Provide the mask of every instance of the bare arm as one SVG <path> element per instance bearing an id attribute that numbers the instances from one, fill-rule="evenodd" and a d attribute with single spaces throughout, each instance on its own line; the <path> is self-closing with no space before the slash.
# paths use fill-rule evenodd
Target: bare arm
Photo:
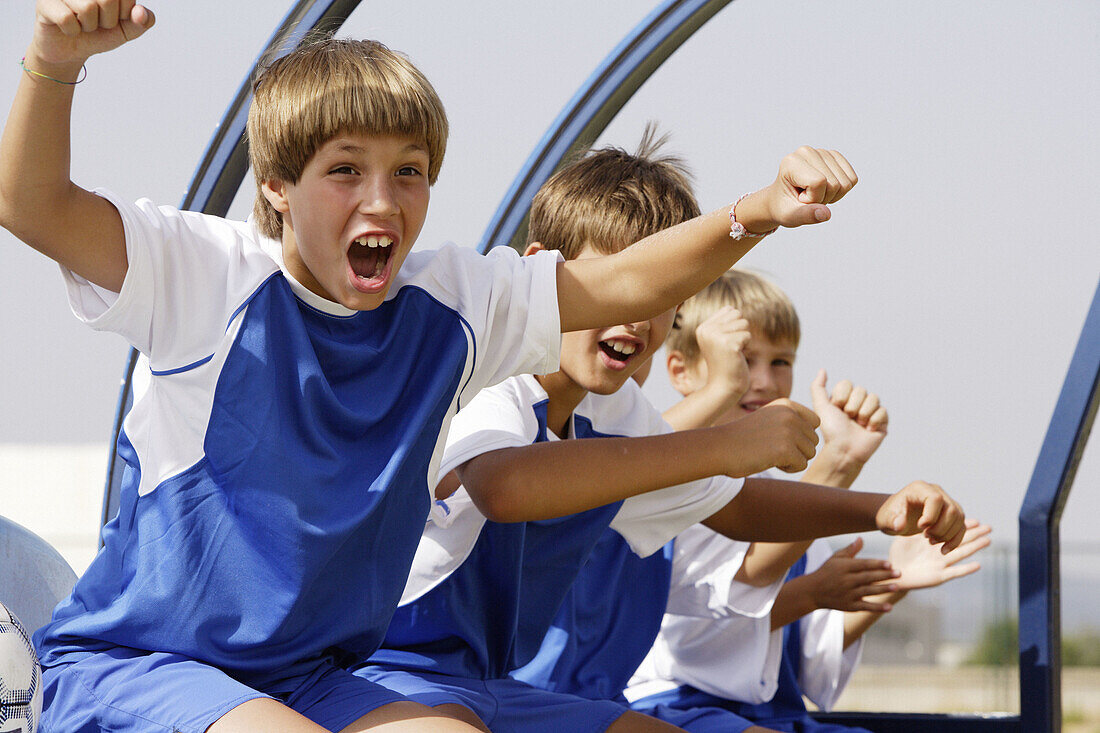
<path id="1" fill-rule="evenodd" d="M 564 262 L 558 267 L 558 294 L 562 331 L 571 331 L 646 320 L 675 306 L 707 285 L 744 256 L 760 238 L 730 239 L 729 207 L 725 207 L 650 236 L 612 256 Z M 854 171 L 840 153 L 803 147 L 783 159 L 775 182 L 747 197 L 737 205 L 737 218 L 749 232 L 762 233 L 779 226 L 793 227 L 825 221 L 832 215 L 827 205 L 838 201 L 858 182 Z"/>
<path id="2" fill-rule="evenodd" d="M 822 369 L 814 379 L 811 388 L 814 409 L 822 421 L 821 429 L 824 437 L 822 448 L 802 478 L 804 482 L 846 489 L 851 487 L 863 467 L 881 444 L 887 432 L 888 414 L 876 395 L 845 380 L 837 384 L 830 395 L 826 390 L 827 375 Z M 809 542 L 793 543 L 753 543 L 735 577 L 738 581 L 755 586 L 769 585 L 783 577 L 789 568 L 808 548 Z"/>
<path id="3" fill-rule="evenodd" d="M 798 471 L 814 453 L 816 418 L 807 408 L 792 404 L 769 406 L 738 422 L 706 429 L 637 438 L 598 438 L 547 443 L 491 451 L 475 457 L 458 468 L 456 473 L 480 511 L 489 519 L 500 522 L 530 521 L 568 515 L 652 491 L 716 475 L 745 476 L 775 465 Z"/>
<path id="4" fill-rule="evenodd" d="M 919 481 L 911 483 L 894 495 L 860 492 L 776 479 L 749 478 L 736 498 L 702 523 L 711 529 L 732 539 L 743 541 L 789 542 L 878 529 L 888 534 L 911 535 L 922 533 L 934 543 L 944 543 L 941 551 L 945 554 L 959 545 L 963 538 L 965 518 L 962 508 L 938 486 Z"/>
<path id="5" fill-rule="evenodd" d="M 76 80 L 83 64 L 93 54 L 108 51 L 144 33 L 154 22 L 152 13 L 132 0 L 100 0 L 94 3 L 78 3 L 73 0 L 38 0 L 35 32 L 24 61 L 25 68 L 37 73 L 24 72 L 0 141 L 0 223 L 24 242 L 99 286 L 119 291 L 127 269 L 123 228 L 119 214 L 109 202 L 75 185 L 70 178 L 70 120 L 74 86 L 67 83 Z"/>

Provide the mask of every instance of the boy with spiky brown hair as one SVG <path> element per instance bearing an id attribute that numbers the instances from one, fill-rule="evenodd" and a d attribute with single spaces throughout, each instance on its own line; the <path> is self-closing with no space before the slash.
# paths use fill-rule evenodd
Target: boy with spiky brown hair
<path id="1" fill-rule="evenodd" d="M 556 370 L 560 332 L 641 319 L 665 311 L 734 263 L 770 228 L 819 222 L 855 182 L 841 156 L 816 152 L 786 160 L 777 182 L 735 206 L 739 238 L 731 241 L 729 208 L 702 216 L 618 256 L 562 263 L 554 253 L 523 260 L 507 249 L 485 257 L 462 247 L 412 254 L 446 145 L 447 119 L 432 86 L 407 59 L 374 42 L 322 40 L 286 55 L 258 76 L 248 127 L 259 198 L 256 222 L 234 222 L 83 189 L 70 180 L 70 120 L 74 91 L 88 59 L 139 38 L 154 25 L 153 13 L 133 0 L 38 0 L 33 38 L 21 63 L 24 72 L 0 141 L 0 224 L 62 266 L 74 311 L 94 328 L 117 331 L 148 359 L 118 445 L 126 466 L 119 513 L 104 530 L 104 549 L 37 637 L 46 697 L 42 730 L 68 733 L 114 729 L 225 733 L 232 730 L 357 731 L 384 725 L 467 731 L 468 727 L 349 674 L 337 662 L 344 655 L 368 655 L 378 645 L 401 593 L 427 513 L 450 417 L 481 388 L 515 374 Z"/>
<path id="2" fill-rule="evenodd" d="M 524 680 L 559 608 L 600 537 L 610 531 L 639 556 L 649 555 L 695 522 L 705 521 L 719 532 L 744 539 L 794 539 L 873 528 L 910 533 L 925 529 L 952 544 L 963 520 L 960 508 L 936 487 L 914 483 L 893 496 L 839 492 L 815 486 L 778 481 L 743 482 L 739 478 L 771 466 L 800 471 L 814 454 L 816 420 L 807 408 L 788 402 L 768 406 L 744 421 L 706 430 L 673 433 L 630 378 L 661 344 L 672 323 L 674 308 L 650 319 L 563 334 L 559 370 L 543 375 L 514 377 L 481 392 L 454 419 L 440 471 L 454 471 L 458 481 L 445 483 L 420 543 L 403 599 L 380 649 L 356 672 L 430 706 L 461 706 L 490 729 L 527 733 L 676 730 L 608 699 L 589 699 L 538 688 Z M 679 161 L 657 153 L 659 145 L 647 134 L 637 154 L 613 148 L 595 151 L 557 173 L 536 196 L 532 209 L 529 254 L 555 248 L 576 263 L 610 260 L 638 246 L 630 242 L 695 216 L 698 209 Z M 634 609 L 623 605 L 612 610 L 629 622 Z M 647 240 L 672 245 L 663 232 Z"/>

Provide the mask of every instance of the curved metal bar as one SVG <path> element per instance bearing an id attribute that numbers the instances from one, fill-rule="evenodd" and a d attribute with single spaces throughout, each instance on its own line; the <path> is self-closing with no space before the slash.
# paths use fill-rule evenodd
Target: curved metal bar
<path id="1" fill-rule="evenodd" d="M 478 247 L 483 252 L 494 246 L 507 244 L 521 251 L 526 243 L 529 207 L 535 193 L 571 153 L 591 146 L 617 113 L 661 64 L 708 20 L 732 0 L 664 0 L 614 48 L 564 108 L 521 169 L 490 222 Z"/>
<path id="2" fill-rule="evenodd" d="M 246 76 L 218 126 L 195 172 L 181 203 L 181 208 L 221 216 L 227 213 L 248 169 L 248 150 L 245 135 L 248 108 L 252 98 L 251 81 L 257 69 L 286 54 L 311 34 L 318 31 L 334 31 L 342 25 L 362 0 L 298 0 L 281 22 Z M 122 470 L 116 447 L 123 420 L 132 403 L 132 376 L 138 353 L 131 348 L 123 377 L 111 442 L 101 520 L 101 528 L 117 512 Z"/>
<path id="3" fill-rule="evenodd" d="M 1061 632 L 1059 524 L 1077 469 L 1100 405 L 1100 288 L 1098 284 L 1037 461 L 1019 516 L 1019 647 L 1021 714 L 1024 731 L 1061 731 Z"/>

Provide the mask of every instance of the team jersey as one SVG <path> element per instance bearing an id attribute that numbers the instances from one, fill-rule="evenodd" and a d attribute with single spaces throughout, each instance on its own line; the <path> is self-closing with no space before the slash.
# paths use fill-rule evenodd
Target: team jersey
<path id="1" fill-rule="evenodd" d="M 280 243 L 262 237 L 252 225 L 140 202 L 132 205 L 104 192 L 124 220 L 128 272 L 119 294 L 108 293 L 66 272 L 72 308 L 94 328 L 118 332 L 146 357 L 148 368 L 135 378 L 135 402 L 119 437 L 118 452 L 125 462 L 118 515 L 103 529 L 104 547 L 36 639 L 44 665 L 65 661 L 65 655 L 122 646 L 183 654 L 248 680 L 327 653 L 369 654 L 377 647 L 399 598 L 429 510 L 446 430 L 453 414 L 482 388 L 516 373 L 555 370 L 560 339 L 554 255 L 522 259 L 506 247 L 487 256 L 455 246 L 409 254 L 381 307 L 354 312 L 307 291 L 283 268 Z"/>
<path id="2" fill-rule="evenodd" d="M 715 477 L 645 494 L 569 516 L 543 521 L 500 523 L 487 521 L 477 510 L 465 488 L 436 505 L 420 543 L 406 590 L 382 647 L 369 662 L 394 669 L 417 670 L 484 679 L 499 678 L 533 660 L 560 606 L 596 544 L 610 527 L 638 557 L 651 555 L 686 527 L 714 513 L 736 495 L 743 482 L 725 477 Z M 533 376 L 519 376 L 484 391 L 455 417 L 440 472 L 445 472 L 485 452 L 558 439 L 546 426 L 547 395 Z M 613 395 L 587 395 L 573 413 L 568 433 L 576 438 L 655 435 L 672 430 L 631 381 Z"/>

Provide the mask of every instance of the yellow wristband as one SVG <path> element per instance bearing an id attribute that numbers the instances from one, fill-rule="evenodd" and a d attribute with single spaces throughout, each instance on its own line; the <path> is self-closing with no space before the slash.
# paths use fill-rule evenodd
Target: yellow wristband
<path id="1" fill-rule="evenodd" d="M 19 62 L 20 67 L 25 73 L 45 79 L 60 84 L 70 86 L 74 86 L 80 83 L 86 79 L 87 73 L 86 65 L 82 65 L 81 70 L 81 74 L 77 80 L 70 82 L 57 79 L 33 70 L 25 66 L 25 55 Z"/>

